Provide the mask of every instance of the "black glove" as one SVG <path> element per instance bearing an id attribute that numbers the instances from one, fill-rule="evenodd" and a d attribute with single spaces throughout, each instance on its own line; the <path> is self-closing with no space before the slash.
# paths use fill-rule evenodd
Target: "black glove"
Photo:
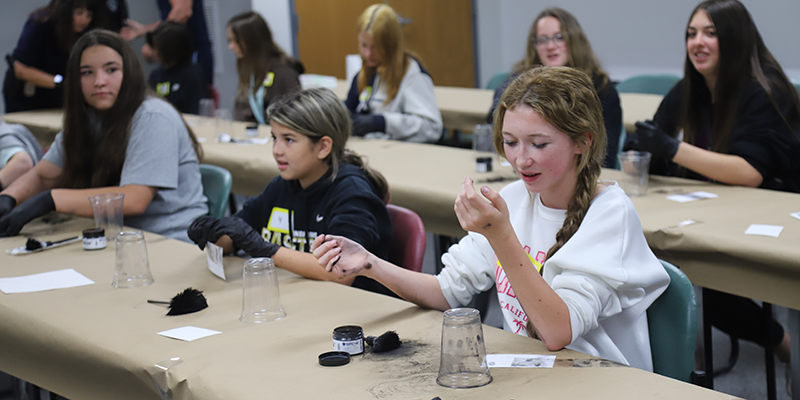
<path id="1" fill-rule="evenodd" d="M 379 114 L 351 114 L 353 125 L 353 135 L 356 136 L 362 137 L 371 132 L 385 132 L 386 124 L 384 116 Z"/>
<path id="2" fill-rule="evenodd" d="M 16 199 L 10 196 L 6 195 L 0 195 L 0 218 L 1 218 L 8 214 L 16 205 Z"/>
<path id="3" fill-rule="evenodd" d="M 36 195 L 21 204 L 0 220 L 0 237 L 16 236 L 25 224 L 38 217 L 46 214 L 55 210 L 55 206 L 50 189 Z"/>
<path id="4" fill-rule="evenodd" d="M 646 122 L 636 122 L 636 136 L 634 144 L 637 150 L 650 152 L 655 157 L 665 158 L 670 161 L 674 158 L 681 141 L 675 138 L 670 137 L 667 133 L 660 129 L 656 123 L 648 119 Z"/>
<path id="5" fill-rule="evenodd" d="M 252 257 L 271 257 L 280 249 L 280 245 L 266 241 L 246 222 L 240 218 L 235 216 L 231 216 L 220 219 L 217 224 L 216 231 L 221 235 L 228 235 L 233 241 L 235 247 L 243 250 Z"/>
<path id="6" fill-rule="evenodd" d="M 209 242 L 216 243 L 222 235 L 217 233 L 216 229 L 219 221 L 214 217 L 207 215 L 203 215 L 192 222 L 187 231 L 189 238 L 198 245 L 201 250 L 204 250 L 207 243 Z"/>

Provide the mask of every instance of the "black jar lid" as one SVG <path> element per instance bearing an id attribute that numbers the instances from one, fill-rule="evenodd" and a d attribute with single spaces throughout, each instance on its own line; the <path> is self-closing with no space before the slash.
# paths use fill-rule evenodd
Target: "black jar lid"
<path id="1" fill-rule="evenodd" d="M 319 364 L 323 366 L 339 366 L 348 364 L 350 361 L 350 355 L 348 352 L 338 351 L 333 351 L 331 352 L 322 353 L 318 356 Z"/>
<path id="2" fill-rule="evenodd" d="M 333 334 L 333 338 L 339 340 L 357 340 L 363 338 L 363 332 L 362 327 L 354 325 L 348 325 L 346 326 L 341 326 L 334 329 Z"/>
<path id="3" fill-rule="evenodd" d="M 97 228 L 85 229 L 82 233 L 84 238 L 96 238 L 103 237 L 105 236 L 105 232 L 103 228 Z"/>

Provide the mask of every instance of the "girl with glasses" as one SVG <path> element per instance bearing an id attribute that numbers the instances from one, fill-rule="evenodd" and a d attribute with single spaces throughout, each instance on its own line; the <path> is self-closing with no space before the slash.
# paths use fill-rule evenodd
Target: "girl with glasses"
<path id="1" fill-rule="evenodd" d="M 550 8 L 543 11 L 534 19 L 529 32 L 525 57 L 515 65 L 508 80 L 495 90 L 494 101 L 487 120 L 491 123 L 493 113 L 504 90 L 514 78 L 523 72 L 537 66 L 564 66 L 576 68 L 590 76 L 602 104 L 604 125 L 607 133 L 607 149 L 602 166 L 608 168 L 615 168 L 620 136 L 622 128 L 622 113 L 619 95 L 605 71 L 603 71 L 582 28 L 574 16 L 561 8 Z"/>

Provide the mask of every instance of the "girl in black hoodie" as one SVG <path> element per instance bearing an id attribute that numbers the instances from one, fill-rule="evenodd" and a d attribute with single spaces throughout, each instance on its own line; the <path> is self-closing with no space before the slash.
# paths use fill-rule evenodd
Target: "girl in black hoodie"
<path id="1" fill-rule="evenodd" d="M 382 175 L 368 167 L 360 156 L 344 148 L 352 129 L 348 111 L 334 93 L 327 89 L 319 88 L 285 94 L 276 100 L 267 109 L 272 129 L 273 151 L 280 173 L 261 194 L 248 200 L 236 215 L 217 220 L 209 216 L 199 217 L 188 229 L 189 237 L 203 249 L 207 241 L 222 246 L 227 254 L 241 248 L 252 257 L 271 257 L 278 266 L 308 278 L 334 281 L 375 291 L 389 293 L 385 288 L 368 278 L 338 279 L 319 267 L 310 250 L 310 245 L 319 234 L 341 235 L 357 242 L 383 259 L 387 258 L 392 238 L 392 223 L 384 202 L 388 197 L 388 186 Z"/>

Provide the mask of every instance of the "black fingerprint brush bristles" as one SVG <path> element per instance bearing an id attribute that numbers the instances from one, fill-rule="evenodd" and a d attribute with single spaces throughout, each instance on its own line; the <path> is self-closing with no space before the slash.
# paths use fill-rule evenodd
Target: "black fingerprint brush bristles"
<path id="1" fill-rule="evenodd" d="M 168 304 L 169 310 L 167 314 L 169 316 L 182 315 L 196 312 L 204 309 L 208 307 L 207 302 L 201 291 L 190 287 L 173 297 L 170 302 L 154 300 L 148 300 L 147 302 L 151 304 Z"/>
<path id="2" fill-rule="evenodd" d="M 374 353 L 378 353 L 390 351 L 396 349 L 400 347 L 402 342 L 400 341 L 399 336 L 395 331 L 388 331 L 383 334 L 377 337 L 371 336 L 365 338 L 365 342 L 369 345 L 371 345 Z"/>
<path id="3" fill-rule="evenodd" d="M 42 242 L 34 238 L 31 237 L 27 239 L 25 247 L 26 250 L 31 251 L 37 250 L 42 248 L 43 247 Z"/>
<path id="4" fill-rule="evenodd" d="M 208 307 L 207 302 L 201 291 L 193 288 L 187 288 L 187 289 L 173 297 L 170 302 L 169 311 L 166 315 L 181 315 L 199 311 Z"/>

